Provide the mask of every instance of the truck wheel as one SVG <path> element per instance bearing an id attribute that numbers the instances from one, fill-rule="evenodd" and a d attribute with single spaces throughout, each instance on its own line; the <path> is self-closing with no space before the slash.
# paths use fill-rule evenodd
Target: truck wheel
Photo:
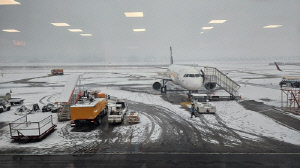
<path id="1" fill-rule="evenodd" d="M 79 127 L 81 123 L 79 121 L 75 120 L 75 127 Z"/>
<path id="2" fill-rule="evenodd" d="M 199 112 L 199 107 L 197 107 L 197 112 Z"/>
<path id="3" fill-rule="evenodd" d="M 102 122 L 102 117 L 99 117 L 97 123 L 97 125 L 100 125 Z"/>
<path id="4" fill-rule="evenodd" d="M 3 112 L 3 108 L 0 108 L 0 113 L 2 113 Z"/>
<path id="5" fill-rule="evenodd" d="M 11 107 L 9 107 L 8 106 L 7 111 L 10 111 Z"/>

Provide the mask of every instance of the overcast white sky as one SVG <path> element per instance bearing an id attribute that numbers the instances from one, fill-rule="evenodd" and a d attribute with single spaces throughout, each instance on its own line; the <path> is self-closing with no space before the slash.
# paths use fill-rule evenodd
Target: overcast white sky
<path id="1" fill-rule="evenodd" d="M 23 62 L 43 62 L 47 61 L 74 62 L 90 62 L 137 61 L 157 60 L 169 62 L 169 46 L 173 47 L 174 62 L 182 60 L 256 59 L 276 59 L 280 58 L 293 59 L 300 59 L 300 0 L 15 0 L 21 3 L 20 5 L 0 5 L 0 52 L 1 62 L 10 62 L 14 61 Z M 126 18 L 124 12 L 143 12 L 144 17 L 138 18 Z M 66 30 L 71 28 L 82 29 L 84 33 L 91 33 L 92 37 L 84 37 L 79 35 L 80 33 L 70 32 Z M 69 23 L 70 27 L 57 27 L 52 25 L 53 22 Z M 228 20 L 221 24 L 208 24 L 213 19 Z M 5 29 L 18 29 L 19 33 L 10 33 L 1 31 Z M 268 25 L 282 25 L 281 27 L 270 29 L 262 28 Z M 146 32 L 133 32 L 133 28 L 145 28 Z M 213 26 L 211 30 L 201 30 L 205 26 Z"/>

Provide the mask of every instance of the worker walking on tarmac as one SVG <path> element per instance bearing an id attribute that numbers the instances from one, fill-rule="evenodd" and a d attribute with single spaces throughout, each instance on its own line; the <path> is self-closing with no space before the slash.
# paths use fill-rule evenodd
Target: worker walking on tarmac
<path id="1" fill-rule="evenodd" d="M 195 105 L 193 103 L 190 111 L 191 111 L 191 119 L 194 115 L 196 118 L 195 113 Z"/>

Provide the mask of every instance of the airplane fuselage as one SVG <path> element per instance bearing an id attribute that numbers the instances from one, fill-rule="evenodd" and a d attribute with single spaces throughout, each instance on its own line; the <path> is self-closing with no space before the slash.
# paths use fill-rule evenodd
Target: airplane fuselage
<path id="1" fill-rule="evenodd" d="M 196 68 L 189 66 L 177 65 L 171 64 L 168 68 L 167 74 L 171 77 L 173 83 L 177 85 L 179 85 L 188 90 L 195 91 L 195 90 L 199 90 L 203 83 L 203 79 L 199 72 Z"/>

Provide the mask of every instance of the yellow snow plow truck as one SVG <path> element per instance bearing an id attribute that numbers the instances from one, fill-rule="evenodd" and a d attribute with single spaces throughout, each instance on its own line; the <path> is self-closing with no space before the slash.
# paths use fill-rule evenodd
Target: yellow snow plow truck
<path id="1" fill-rule="evenodd" d="M 85 91 L 84 94 L 75 105 L 71 106 L 70 109 L 71 126 L 73 127 L 77 127 L 86 124 L 100 125 L 104 116 L 107 115 L 108 107 L 107 97 L 104 93 L 96 92 L 91 92 Z"/>

